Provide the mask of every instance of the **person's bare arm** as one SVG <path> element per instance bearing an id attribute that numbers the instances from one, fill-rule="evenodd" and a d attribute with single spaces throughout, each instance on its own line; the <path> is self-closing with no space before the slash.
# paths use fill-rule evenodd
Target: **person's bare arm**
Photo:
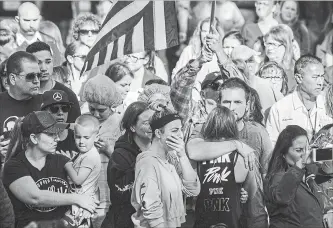
<path id="1" fill-rule="evenodd" d="M 247 145 L 239 141 L 234 140 L 219 142 L 207 142 L 200 138 L 194 138 L 187 143 L 187 147 L 188 155 L 191 160 L 198 161 L 205 161 L 215 159 L 226 154 L 231 152 L 237 150 L 241 156 L 245 159 L 245 165 L 247 169 L 249 165 L 250 170 L 252 171 L 255 160 L 255 155 L 253 149 Z"/>
<path id="2" fill-rule="evenodd" d="M 73 168 L 73 164 L 72 162 L 69 162 L 65 165 L 65 169 L 67 173 L 73 182 L 74 184 L 78 185 L 82 185 L 84 182 L 88 177 L 92 170 L 89 168 L 84 167 L 80 167 L 79 171 L 78 172 Z"/>
<path id="3" fill-rule="evenodd" d="M 25 176 L 16 180 L 9 185 L 9 189 L 14 195 L 17 199 L 24 203 L 40 207 L 64 206 L 67 205 L 77 205 L 85 209 L 86 209 L 92 213 L 95 211 L 97 205 L 95 201 L 90 197 L 86 195 L 73 194 L 63 193 L 59 193 L 46 190 L 40 190 L 37 186 L 34 180 L 29 176 Z"/>

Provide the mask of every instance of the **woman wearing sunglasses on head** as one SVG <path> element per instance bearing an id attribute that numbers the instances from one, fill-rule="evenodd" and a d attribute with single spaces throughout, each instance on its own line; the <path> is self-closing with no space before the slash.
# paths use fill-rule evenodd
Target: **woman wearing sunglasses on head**
<path id="1" fill-rule="evenodd" d="M 41 111 L 47 111 L 54 117 L 57 122 L 62 123 L 67 123 L 68 114 L 71 108 L 72 104 L 73 103 L 69 102 L 67 94 L 63 91 L 57 90 L 51 90 L 45 92 L 42 96 L 42 102 Z M 57 153 L 64 155 L 70 158 L 74 158 L 78 151 L 74 141 L 74 133 L 72 129 L 66 129 L 59 134 L 59 140 L 57 145 L 56 152 Z"/>

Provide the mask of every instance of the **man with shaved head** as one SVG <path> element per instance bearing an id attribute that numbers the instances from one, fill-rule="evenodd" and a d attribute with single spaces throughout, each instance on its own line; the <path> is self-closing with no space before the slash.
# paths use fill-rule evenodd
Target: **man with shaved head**
<path id="1" fill-rule="evenodd" d="M 36 5 L 32 3 L 28 2 L 24 2 L 26 3 L 21 4 L 18 10 L 18 16 L 14 17 L 19 24 L 20 28 L 20 30 L 17 34 L 17 42 L 20 47 L 25 41 L 28 45 L 38 40 L 44 40 L 39 32 L 38 33 L 41 17 L 40 12 Z"/>
<path id="2" fill-rule="evenodd" d="M 56 44 L 55 39 L 47 34 L 40 32 L 39 29 L 41 18 L 40 11 L 36 5 L 30 2 L 25 2 L 20 5 L 18 9 L 18 16 L 15 17 L 15 19 L 18 23 L 20 28 L 19 32 L 16 33 L 16 41 L 18 46 L 18 50 L 26 51 L 27 46 L 37 41 L 42 41 L 46 43 L 51 47 L 54 57 L 55 62 L 55 66 L 61 65 L 61 54 Z"/>

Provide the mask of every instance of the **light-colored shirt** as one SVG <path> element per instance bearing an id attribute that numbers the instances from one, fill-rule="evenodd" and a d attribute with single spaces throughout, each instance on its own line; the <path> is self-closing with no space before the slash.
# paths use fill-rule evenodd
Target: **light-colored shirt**
<path id="1" fill-rule="evenodd" d="M 18 45 L 19 46 L 20 46 L 25 42 L 29 45 L 37 41 L 43 41 L 43 40 L 40 33 L 37 31 L 34 36 L 31 40 L 27 40 L 20 32 L 16 33 L 16 41 Z"/>
<path id="2" fill-rule="evenodd" d="M 284 129 L 289 125 L 297 125 L 303 128 L 308 132 L 308 137 L 310 141 L 313 136 L 313 131 L 317 132 L 324 126 L 328 124 L 333 123 L 333 119 L 329 117 L 326 113 L 325 104 L 325 100 L 323 96 L 319 95 L 316 100 L 316 104 L 309 114 L 308 111 L 303 103 L 299 97 L 297 90 L 293 92 L 280 100 L 272 106 L 267 120 L 266 127 L 273 145 L 274 146 L 280 133 Z"/>
<path id="3" fill-rule="evenodd" d="M 145 228 L 154 227 L 163 223 L 164 227 L 173 228 L 180 227 L 185 221 L 185 216 L 186 214 L 184 205 L 182 192 L 185 190 L 193 196 L 197 196 L 200 191 L 200 182 L 198 176 L 195 181 L 187 181 L 179 177 L 174 166 L 157 155 L 156 151 L 146 151 L 141 153 L 137 156 L 135 168 L 135 179 L 132 192 L 131 203 L 136 211 L 132 216 L 132 220 L 135 228 Z"/>
<path id="4" fill-rule="evenodd" d="M 73 164 L 73 167 L 78 173 L 81 168 L 87 168 L 91 170 L 90 174 L 88 176 L 81 186 L 81 188 L 76 189 L 76 192 L 80 194 L 88 194 L 94 196 L 95 196 L 96 192 L 97 192 L 98 188 L 97 182 L 99 178 L 101 169 L 101 159 L 99 153 L 95 147 L 93 146 L 88 152 L 84 153 L 80 153 L 80 154 Z"/>

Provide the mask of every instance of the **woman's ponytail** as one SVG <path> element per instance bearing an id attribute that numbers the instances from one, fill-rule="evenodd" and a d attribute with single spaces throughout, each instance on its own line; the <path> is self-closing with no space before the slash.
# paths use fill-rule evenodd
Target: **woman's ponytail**
<path id="1" fill-rule="evenodd" d="M 22 150 L 25 143 L 24 142 L 24 141 L 21 130 L 22 122 L 24 118 L 18 118 L 15 123 L 14 127 L 10 134 L 10 140 L 7 153 L 6 156 L 5 161 L 7 161 L 11 158 L 17 156 Z"/>

